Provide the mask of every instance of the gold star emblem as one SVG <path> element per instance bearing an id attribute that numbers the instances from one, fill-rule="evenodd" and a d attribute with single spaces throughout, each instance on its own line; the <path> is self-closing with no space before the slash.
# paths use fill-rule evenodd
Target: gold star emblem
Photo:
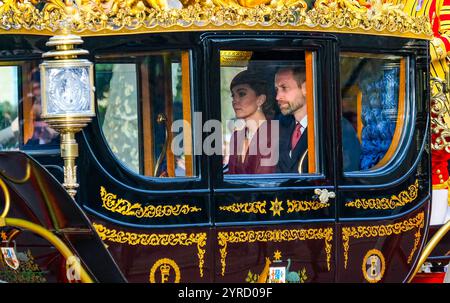
<path id="1" fill-rule="evenodd" d="M 285 209 L 282 206 L 282 202 L 284 201 L 278 201 L 277 197 L 275 200 L 276 201 L 271 201 L 271 206 L 270 210 L 273 211 L 273 216 L 277 215 L 280 216 L 281 216 L 281 211 Z"/>
<path id="2" fill-rule="evenodd" d="M 6 241 L 7 240 L 7 236 L 5 232 L 1 232 L 0 238 L 1 236 L 2 240 L 2 241 Z"/>
<path id="3" fill-rule="evenodd" d="M 282 256 L 281 257 L 281 252 L 278 250 L 277 249 L 274 253 L 274 260 L 278 261 L 280 260 Z"/>

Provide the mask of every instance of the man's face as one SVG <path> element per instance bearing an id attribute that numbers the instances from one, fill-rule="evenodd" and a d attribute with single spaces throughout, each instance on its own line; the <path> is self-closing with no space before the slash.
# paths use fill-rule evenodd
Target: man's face
<path id="1" fill-rule="evenodd" d="M 283 115 L 294 114 L 298 110 L 302 108 L 306 105 L 306 85 L 305 81 L 300 87 L 294 77 L 293 70 L 281 70 L 276 74 L 275 79 L 276 99 L 280 109 Z"/>

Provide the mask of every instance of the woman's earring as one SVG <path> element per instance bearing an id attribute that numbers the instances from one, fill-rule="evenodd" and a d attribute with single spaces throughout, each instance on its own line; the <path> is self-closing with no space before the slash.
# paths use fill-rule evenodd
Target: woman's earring
<path id="1" fill-rule="evenodd" d="M 260 111 L 261 111 L 261 106 L 258 106 L 257 110 Z"/>

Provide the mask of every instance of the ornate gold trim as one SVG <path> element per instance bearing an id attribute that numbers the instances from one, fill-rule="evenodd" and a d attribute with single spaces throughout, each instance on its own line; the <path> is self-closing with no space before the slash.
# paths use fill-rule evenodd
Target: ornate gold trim
<path id="1" fill-rule="evenodd" d="M 382 198 L 356 199 L 345 204 L 345 207 L 359 208 L 366 209 L 375 209 L 379 210 L 394 209 L 405 205 L 414 201 L 418 196 L 418 180 L 416 180 L 414 184 L 410 185 L 407 190 L 403 191 L 397 195 L 392 195 L 391 198 Z"/>
<path id="2" fill-rule="evenodd" d="M 450 114 L 450 109 L 448 105 L 450 101 L 449 94 L 449 89 L 448 84 L 445 79 L 441 79 L 436 77 L 433 77 L 430 84 L 432 88 L 431 95 L 431 125 L 434 141 L 431 142 L 432 151 L 440 151 L 445 150 L 445 152 L 450 153 L 450 128 L 448 124 L 448 118 Z"/>
<path id="3" fill-rule="evenodd" d="M 281 212 L 285 209 L 282 207 L 283 201 L 279 201 L 276 197 L 275 201 L 269 201 L 271 202 L 271 206 L 269 210 L 272 211 L 272 216 L 281 216 Z"/>
<path id="4" fill-rule="evenodd" d="M 230 205 L 223 206 L 219 206 L 219 210 L 237 213 L 267 214 L 266 206 L 268 202 L 264 201 L 248 202 L 238 203 L 234 203 Z M 323 203 L 316 201 L 287 200 L 287 207 L 286 213 L 295 213 L 316 210 L 329 207 L 331 205 L 328 203 Z M 276 197 L 275 201 L 271 201 L 271 206 L 269 211 L 272 211 L 272 216 L 280 216 L 285 209 L 282 205 L 283 205 L 283 201 L 279 200 Z"/>
<path id="5" fill-rule="evenodd" d="M 186 246 L 197 244 L 200 277 L 203 277 L 204 256 L 206 251 L 206 247 L 207 233 L 193 233 L 189 234 L 185 233 L 159 234 L 149 234 L 126 232 L 108 228 L 100 224 L 94 223 L 92 224 L 103 241 L 107 241 L 135 246 L 135 245 L 150 246 L 175 246 L 179 245 Z"/>
<path id="6" fill-rule="evenodd" d="M 225 206 L 221 206 L 218 208 L 222 211 L 226 211 L 236 213 L 248 213 L 261 214 L 265 214 L 267 213 L 265 208 L 267 203 L 265 202 L 267 201 L 256 201 L 256 202 L 234 203 L 230 205 Z"/>
<path id="7" fill-rule="evenodd" d="M 420 212 L 416 217 L 408 219 L 404 221 L 392 224 L 386 225 L 368 226 L 346 227 L 342 227 L 342 240 L 344 251 L 344 268 L 347 268 L 350 238 L 360 239 L 361 238 L 382 237 L 389 236 L 393 234 L 397 234 L 396 235 L 407 232 L 416 228 L 419 230 L 424 227 L 424 212 Z M 417 248 L 415 244 L 408 258 L 408 260 L 411 258 Z M 418 242 L 420 239 L 416 232 L 415 239 L 415 243 Z"/>
<path id="8" fill-rule="evenodd" d="M 421 234 L 420 229 L 424 227 L 424 223 L 423 221 L 420 227 L 415 234 L 414 245 L 409 256 L 408 257 L 407 262 L 409 265 L 412 261 L 413 256 L 416 251 L 418 248 L 420 242 L 421 236 Z"/>
<path id="9" fill-rule="evenodd" d="M 157 260 L 151 268 L 149 276 L 149 282 L 152 283 L 156 283 L 155 276 L 156 271 L 160 266 L 165 264 L 166 266 L 169 265 L 172 267 L 175 273 L 175 278 L 174 283 L 180 283 L 181 277 L 180 269 L 174 260 L 167 258 L 164 258 Z M 164 284 L 164 281 L 160 282 Z"/>
<path id="10" fill-rule="evenodd" d="M 287 207 L 288 205 L 287 213 L 302 212 L 312 210 L 318 210 L 320 209 L 329 207 L 331 205 L 328 203 L 323 203 L 316 201 L 311 201 L 287 200 Z"/>
<path id="11" fill-rule="evenodd" d="M 362 266 L 362 270 L 364 278 L 370 283 L 376 283 L 380 281 L 383 277 L 385 272 L 386 266 L 386 262 L 384 256 L 381 251 L 380 251 L 376 249 L 372 249 L 368 251 L 363 259 Z M 380 272 L 377 277 L 372 278 L 367 275 L 366 265 L 367 263 L 368 257 L 375 255 L 379 257 L 380 261 L 381 268 Z"/>
<path id="12" fill-rule="evenodd" d="M 0 32 L 14 34 L 41 34 L 52 35 L 63 28 L 70 28 L 73 32 L 83 36 L 89 36 L 134 33 L 149 33 L 173 31 L 244 30 L 285 30 L 330 32 L 424 38 L 432 40 L 432 31 L 427 16 L 413 17 L 402 11 L 401 6 L 378 2 L 369 8 L 362 6 L 355 0 L 316 0 L 314 9 L 308 10 L 305 2 L 301 0 L 291 1 L 276 0 L 255 2 L 214 0 L 200 1 L 182 0 L 176 8 L 167 6 L 167 1 L 156 0 L 138 1 L 106 0 L 72 0 L 75 4 L 69 10 L 61 0 L 38 1 L 4 0 L 0 6 L 0 14 L 3 18 L 0 24 Z M 166 5 L 157 4 L 157 1 Z"/>
<path id="13" fill-rule="evenodd" d="M 290 241 L 313 240 L 325 240 L 325 250 L 327 258 L 327 267 L 329 272 L 331 269 L 331 255 L 333 235 L 333 228 L 308 229 L 262 230 L 238 231 L 222 232 L 218 232 L 218 242 L 221 259 L 221 267 L 222 265 L 221 275 L 224 276 L 226 267 L 227 248 L 229 243 L 243 243 L 266 242 L 279 242 Z"/>
<path id="14" fill-rule="evenodd" d="M 116 212 L 121 214 L 125 216 L 133 216 L 139 218 L 152 218 L 174 216 L 185 215 L 190 213 L 197 212 L 201 211 L 202 209 L 194 206 L 190 206 L 186 204 L 166 205 L 147 205 L 143 207 L 140 203 L 136 203 L 132 204 L 128 200 L 122 199 L 117 199 L 117 195 L 107 192 L 105 188 L 102 185 L 100 188 L 100 195 L 103 202 L 102 207 L 112 212 Z"/>

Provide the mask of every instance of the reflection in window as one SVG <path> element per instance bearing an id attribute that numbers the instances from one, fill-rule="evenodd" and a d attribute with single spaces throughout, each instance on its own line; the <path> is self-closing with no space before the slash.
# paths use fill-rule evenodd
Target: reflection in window
<path id="1" fill-rule="evenodd" d="M 101 63 L 96 63 L 96 91 L 99 122 L 106 140 L 111 150 L 120 161 L 131 170 L 142 175 L 158 177 L 176 177 L 187 176 L 195 176 L 191 134 L 192 118 L 190 83 L 189 52 L 159 52 L 153 54 L 139 55 L 122 58 L 103 56 L 99 57 Z M 188 123 L 183 124 L 183 120 Z"/>
<path id="2" fill-rule="evenodd" d="M 96 94 L 102 94 L 104 98 L 98 98 L 99 118 L 103 133 L 113 153 L 132 170 L 139 172 L 138 118 L 137 93 L 137 76 L 135 64 L 125 64 L 118 63 L 114 64 L 96 64 L 96 78 L 97 84 L 101 91 Z"/>
<path id="3" fill-rule="evenodd" d="M 2 79 L 2 90 L 0 90 L 0 148 L 4 150 L 18 149 L 20 147 L 26 149 L 32 149 L 40 147 L 57 147 L 59 143 L 59 137 L 57 132 L 48 126 L 41 118 L 40 73 L 36 62 L 20 62 L 15 65 L 6 65 L 0 66 L 0 79 Z M 22 124 L 19 123 L 18 111 L 19 106 L 22 106 L 23 120 Z"/>
<path id="4" fill-rule="evenodd" d="M 19 68 L 16 66 L 0 66 L 0 79 L 2 79 L 2 88 L 0 91 L 0 149 L 5 150 L 18 149 L 19 141 L 18 105 L 19 103 Z"/>
<path id="5" fill-rule="evenodd" d="M 341 74 L 342 116 L 342 125 L 343 131 L 354 130 L 357 134 L 360 146 L 354 146 L 350 147 L 343 133 L 343 155 L 344 159 L 356 157 L 355 150 L 360 149 L 359 166 L 344 166 L 345 171 L 367 170 L 381 167 L 387 164 L 394 154 L 397 148 L 403 128 L 405 113 L 405 59 L 392 56 L 377 56 L 365 54 L 353 54 L 347 53 L 341 55 L 340 62 Z"/>
<path id="6" fill-rule="evenodd" d="M 41 117 L 42 110 L 40 82 L 40 72 L 37 66 L 24 64 L 23 70 L 29 70 L 29 72 L 25 72 L 24 76 L 26 80 L 23 84 L 24 97 L 23 98 L 23 138 L 24 148 L 28 149 L 31 148 L 35 148 L 39 146 L 54 147 L 58 148 L 59 142 L 59 134 L 47 124 Z"/>
<path id="7" fill-rule="evenodd" d="M 220 52 L 221 64 L 220 72 L 221 106 L 223 133 L 224 172 L 228 174 L 316 173 L 319 171 L 317 153 L 318 149 L 314 79 L 314 53 L 309 51 L 299 52 L 243 51 L 223 50 Z"/>

